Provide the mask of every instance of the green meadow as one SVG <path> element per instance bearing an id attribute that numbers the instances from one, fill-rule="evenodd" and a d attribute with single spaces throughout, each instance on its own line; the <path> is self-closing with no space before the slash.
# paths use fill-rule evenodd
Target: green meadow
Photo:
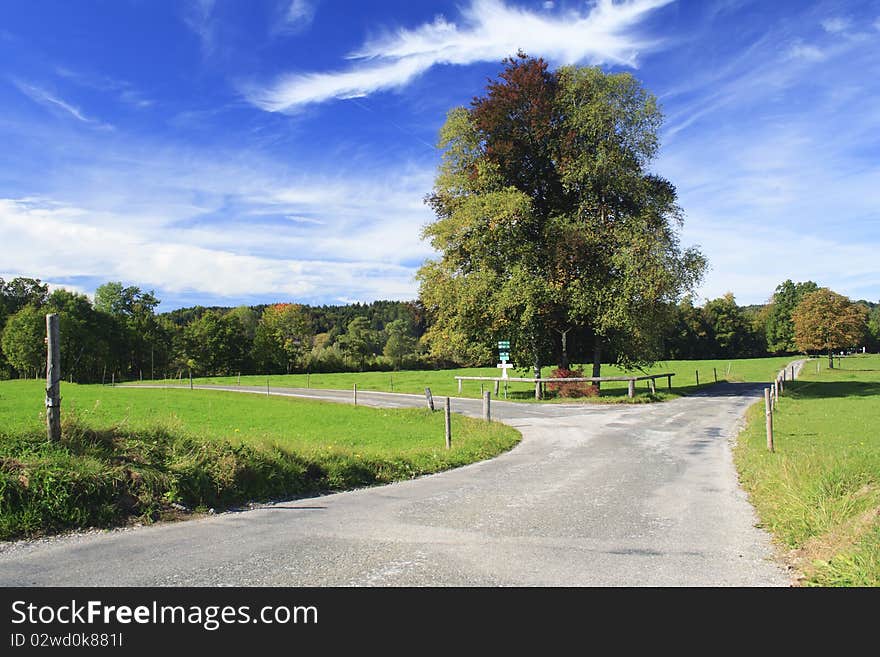
<path id="1" fill-rule="evenodd" d="M 63 437 L 60 445 L 46 442 L 43 400 L 45 390 L 41 381 L 9 381 L 0 383 L 0 538 L 34 535 L 76 527 L 107 526 L 137 519 L 148 521 L 211 508 L 224 508 L 242 503 L 315 494 L 403 480 L 485 459 L 511 448 L 521 437 L 511 427 L 452 414 L 453 449 L 445 448 L 443 413 L 419 409 L 374 409 L 307 400 L 223 392 L 140 389 L 62 383 Z"/>
<path id="2" fill-rule="evenodd" d="M 741 477 L 764 526 L 774 534 L 786 557 L 802 575 L 804 585 L 831 586 L 880 586 L 880 355 L 844 357 L 840 368 L 828 369 L 827 359 L 811 360 L 805 366 L 800 379 L 787 385 L 774 418 L 775 453 L 767 452 L 763 402 L 750 409 L 748 426 L 741 435 L 734 455 Z"/>
<path id="3" fill-rule="evenodd" d="M 250 375 L 218 377 L 198 377 L 193 379 L 194 385 L 237 385 L 278 387 L 336 389 L 350 390 L 356 383 L 359 390 L 423 394 L 426 387 L 436 396 L 458 396 L 479 398 L 482 384 L 485 390 L 492 390 L 493 382 L 464 381 L 460 394 L 455 376 L 498 377 L 501 370 L 495 368 L 460 368 L 447 370 L 422 370 L 414 371 L 272 375 Z M 772 381 L 778 371 L 792 361 L 792 356 L 730 360 L 666 361 L 638 370 L 627 370 L 611 365 L 602 365 L 601 376 L 611 377 L 650 374 L 673 373 L 671 390 L 667 389 L 667 379 L 657 379 L 656 386 L 657 395 L 651 396 L 648 381 L 637 382 L 635 402 L 667 399 L 692 393 L 704 386 L 719 381 L 753 382 Z M 627 402 L 627 382 L 603 382 L 601 402 Z M 534 383 L 509 382 L 507 392 L 507 399 L 521 401 L 534 400 Z M 511 370 L 511 377 L 532 377 L 531 370 Z M 550 378 L 553 366 L 542 369 L 542 378 Z M 188 379 L 165 379 L 164 383 L 188 383 Z M 591 364 L 581 366 L 585 376 L 591 376 Z M 503 386 L 498 397 L 504 397 Z"/>

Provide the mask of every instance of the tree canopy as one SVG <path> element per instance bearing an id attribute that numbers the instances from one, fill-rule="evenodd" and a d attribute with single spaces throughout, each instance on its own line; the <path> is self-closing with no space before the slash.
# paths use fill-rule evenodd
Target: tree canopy
<path id="1" fill-rule="evenodd" d="M 826 288 L 821 288 L 805 295 L 792 314 L 795 341 L 799 349 L 807 352 L 812 351 L 827 352 L 829 356 L 829 367 L 833 368 L 833 351 L 855 347 L 865 339 L 867 331 L 867 309 L 863 306 L 853 303 L 846 297 Z"/>
<path id="2" fill-rule="evenodd" d="M 696 249 L 681 249 L 676 231 L 682 221 L 673 184 L 648 170 L 658 148 L 657 132 L 662 120 L 656 101 L 630 74 L 606 74 L 597 68 L 567 67 L 551 72 L 544 61 L 521 54 L 505 61 L 505 69 L 469 107 L 452 109 L 440 133 L 441 164 L 428 200 L 437 217 L 423 232 L 441 257 L 427 262 L 418 273 L 421 299 L 434 321 L 425 337 L 434 356 L 475 364 L 492 355 L 495 340 L 510 339 L 514 363 L 538 367 L 550 359 L 567 360 L 560 338 L 572 330 L 587 344 L 597 377 L 602 357 L 610 353 L 621 364 L 647 363 L 660 355 L 672 304 L 695 285 L 705 269 L 705 259 Z"/>

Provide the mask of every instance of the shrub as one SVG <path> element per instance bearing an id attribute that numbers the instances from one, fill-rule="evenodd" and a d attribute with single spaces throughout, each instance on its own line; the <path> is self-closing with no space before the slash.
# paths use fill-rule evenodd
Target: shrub
<path id="1" fill-rule="evenodd" d="M 588 382 L 560 382 L 556 383 L 548 382 L 546 386 L 548 390 L 563 398 L 599 397 L 599 388 Z M 573 370 L 569 369 L 558 368 L 551 372 L 551 378 L 579 378 L 584 376 L 583 369 L 577 369 Z"/>

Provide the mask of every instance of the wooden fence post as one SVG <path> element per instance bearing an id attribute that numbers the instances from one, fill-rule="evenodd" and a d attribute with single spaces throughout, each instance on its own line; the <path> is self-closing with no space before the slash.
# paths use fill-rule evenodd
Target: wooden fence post
<path id="1" fill-rule="evenodd" d="M 491 402 L 490 397 L 491 393 L 487 390 L 483 395 L 483 417 L 486 422 L 491 422 Z"/>
<path id="2" fill-rule="evenodd" d="M 699 386 L 699 371 L 697 370 L 695 371 L 696 381 L 696 385 Z"/>
<path id="3" fill-rule="evenodd" d="M 770 388 L 765 388 L 764 392 L 765 404 L 765 415 L 766 431 L 767 447 L 770 452 L 774 452 L 773 427 L 771 395 Z"/>
<path id="4" fill-rule="evenodd" d="M 357 406 L 357 383 L 353 383 L 353 400 L 354 406 Z"/>
<path id="5" fill-rule="evenodd" d="M 628 396 L 630 399 L 634 398 L 635 392 L 635 379 L 629 379 L 628 384 Z"/>
<path id="6" fill-rule="evenodd" d="M 458 380 L 458 393 L 461 394 L 462 390 L 462 380 L 460 377 Z"/>
<path id="7" fill-rule="evenodd" d="M 450 449 L 452 444 L 451 421 L 451 400 L 447 395 L 445 403 L 445 438 L 446 448 Z"/>
<path id="8" fill-rule="evenodd" d="M 714 382 L 717 383 L 718 381 L 717 375 L 717 371 L 715 367 L 713 367 L 713 372 Z"/>
<path id="9" fill-rule="evenodd" d="M 667 386 L 669 391 L 671 391 L 671 374 L 669 375 L 667 375 Z"/>
<path id="10" fill-rule="evenodd" d="M 425 394 L 428 406 L 431 412 L 435 410 L 433 397 L 430 388 L 426 386 L 425 390 Z"/>
<path id="11" fill-rule="evenodd" d="M 45 398 L 47 427 L 47 434 L 49 442 L 58 442 L 61 438 L 61 409 L 60 386 L 60 329 L 58 313 L 46 314 L 47 340 L 46 400 Z"/>
<path id="12" fill-rule="evenodd" d="M 656 394 L 656 387 L 655 380 L 656 379 L 653 378 L 649 379 L 651 394 L 654 395 Z"/>
<path id="13" fill-rule="evenodd" d="M 494 393 L 496 397 L 499 395 L 499 388 L 500 382 L 497 378 L 494 382 Z"/>

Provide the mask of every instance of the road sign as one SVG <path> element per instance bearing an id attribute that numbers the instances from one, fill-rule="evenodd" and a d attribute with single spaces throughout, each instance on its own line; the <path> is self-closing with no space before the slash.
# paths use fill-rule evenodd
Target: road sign
<path id="1" fill-rule="evenodd" d="M 502 361 L 508 361 L 509 359 L 509 352 L 500 352 L 499 355 L 499 359 Z"/>
<path id="2" fill-rule="evenodd" d="M 508 341 L 499 341 L 498 344 L 498 349 L 501 350 L 508 350 L 510 347 L 510 342 Z"/>

